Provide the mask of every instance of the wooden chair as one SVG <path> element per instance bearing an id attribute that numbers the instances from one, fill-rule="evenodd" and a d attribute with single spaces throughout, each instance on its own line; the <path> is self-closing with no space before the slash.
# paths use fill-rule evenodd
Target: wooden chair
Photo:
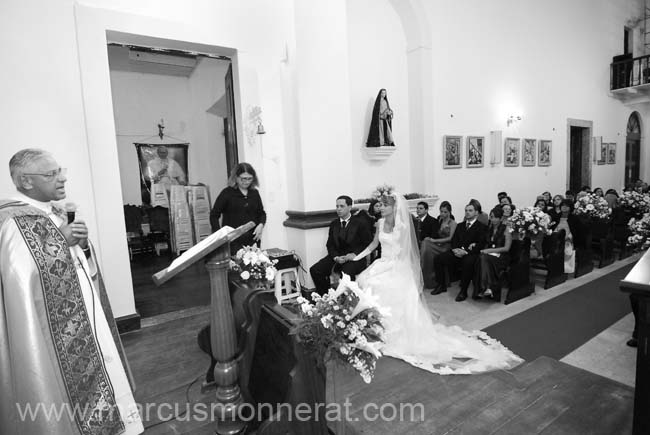
<path id="1" fill-rule="evenodd" d="M 127 242 L 131 261 L 134 254 L 149 252 L 152 250 L 152 246 L 147 236 L 142 233 L 143 213 L 141 207 L 135 205 L 127 204 L 123 206 L 125 219 Z"/>
<path id="2" fill-rule="evenodd" d="M 567 276 L 564 272 L 564 255 L 565 233 L 564 229 L 545 236 L 542 244 L 543 258 L 540 259 L 530 260 L 530 267 L 534 269 L 545 270 L 546 274 L 544 288 L 548 289 L 566 281 Z"/>
<path id="3" fill-rule="evenodd" d="M 170 227 L 169 212 L 167 208 L 161 206 L 158 206 L 147 209 L 147 212 L 151 231 L 150 236 L 157 255 L 159 256 L 162 249 L 170 249 L 169 245 L 170 237 Z"/>

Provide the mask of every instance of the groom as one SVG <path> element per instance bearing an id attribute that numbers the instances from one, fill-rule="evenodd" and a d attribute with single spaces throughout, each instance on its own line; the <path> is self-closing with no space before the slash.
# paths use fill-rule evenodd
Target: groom
<path id="1" fill-rule="evenodd" d="M 458 302 L 464 301 L 467 297 L 467 291 L 470 283 L 474 278 L 476 261 L 479 255 L 480 250 L 484 248 L 485 241 L 488 229 L 487 226 L 480 222 L 478 218 L 479 212 L 476 200 L 472 200 L 465 208 L 465 221 L 457 226 L 451 241 L 451 250 L 448 251 L 436 257 L 434 261 L 435 277 L 444 277 L 447 269 L 451 267 L 457 267 L 460 265 L 461 270 L 460 291 L 455 300 Z M 442 284 L 430 293 L 435 295 L 447 291 L 446 285 Z M 475 283 L 473 298 L 477 298 L 478 289 Z M 444 283 L 444 279 L 438 280 Z"/>
<path id="2" fill-rule="evenodd" d="M 363 251 L 372 241 L 371 229 L 365 220 L 351 215 L 352 199 L 348 196 L 342 195 L 336 199 L 336 212 L 338 217 L 330 223 L 328 239 L 326 245 L 328 254 L 310 268 L 310 273 L 318 294 L 323 295 L 330 289 L 329 277 L 333 271 L 338 273 L 342 272 L 348 275 L 353 279 L 366 268 L 367 263 L 365 258 L 358 261 L 353 261 L 356 255 Z"/>

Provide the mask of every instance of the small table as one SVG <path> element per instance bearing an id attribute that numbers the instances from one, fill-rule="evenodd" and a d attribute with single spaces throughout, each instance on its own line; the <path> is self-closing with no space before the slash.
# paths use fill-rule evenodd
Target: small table
<path id="1" fill-rule="evenodd" d="M 635 390 L 633 429 L 633 434 L 638 435 L 650 433 L 650 390 L 650 252 L 648 250 L 620 283 L 620 290 L 638 297 L 639 307 L 636 317 L 638 339 Z"/>

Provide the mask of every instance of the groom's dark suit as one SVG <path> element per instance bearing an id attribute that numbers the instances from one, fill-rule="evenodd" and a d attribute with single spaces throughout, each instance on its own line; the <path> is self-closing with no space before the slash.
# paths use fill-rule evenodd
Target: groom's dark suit
<path id="1" fill-rule="evenodd" d="M 329 277 L 333 269 L 338 272 L 342 272 L 348 274 L 353 279 L 362 271 L 366 268 L 367 262 L 365 258 L 358 261 L 348 261 L 342 264 L 336 263 L 334 257 L 344 256 L 351 253 L 358 254 L 368 246 L 372 240 L 371 229 L 365 219 L 360 218 L 356 216 L 351 216 L 348 223 L 345 228 L 341 228 L 341 219 L 337 218 L 330 223 L 328 239 L 326 244 L 328 255 L 320 260 L 310 268 L 310 273 L 316 288 L 316 292 L 322 295 L 329 289 Z"/>
<path id="2" fill-rule="evenodd" d="M 461 266 L 461 277 L 460 286 L 461 290 L 458 296 L 457 300 L 463 300 L 467 295 L 467 290 L 471 281 L 474 277 L 475 264 L 480 252 L 484 247 L 486 239 L 487 227 L 476 219 L 468 229 L 467 222 L 458 224 L 451 241 L 451 250 L 444 253 L 436 257 L 434 261 L 434 266 L 436 277 L 444 277 L 445 272 L 448 267 L 456 267 L 459 263 Z M 452 250 L 460 247 L 469 253 L 462 257 L 456 257 Z M 439 278 L 439 282 L 445 282 Z M 475 292 L 479 290 L 475 287 Z"/>

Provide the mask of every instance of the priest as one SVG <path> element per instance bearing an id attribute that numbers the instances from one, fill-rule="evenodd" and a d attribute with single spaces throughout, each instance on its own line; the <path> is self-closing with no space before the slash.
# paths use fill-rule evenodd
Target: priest
<path id="1" fill-rule="evenodd" d="M 23 149 L 10 159 L 10 174 L 17 190 L 12 199 L 0 201 L 0 434 L 31 434 L 44 433 L 94 435 L 137 434 L 145 431 L 132 392 L 133 385 L 128 366 L 85 223 L 54 203 L 65 198 L 66 169 L 61 168 L 50 153 L 37 149 Z"/>

